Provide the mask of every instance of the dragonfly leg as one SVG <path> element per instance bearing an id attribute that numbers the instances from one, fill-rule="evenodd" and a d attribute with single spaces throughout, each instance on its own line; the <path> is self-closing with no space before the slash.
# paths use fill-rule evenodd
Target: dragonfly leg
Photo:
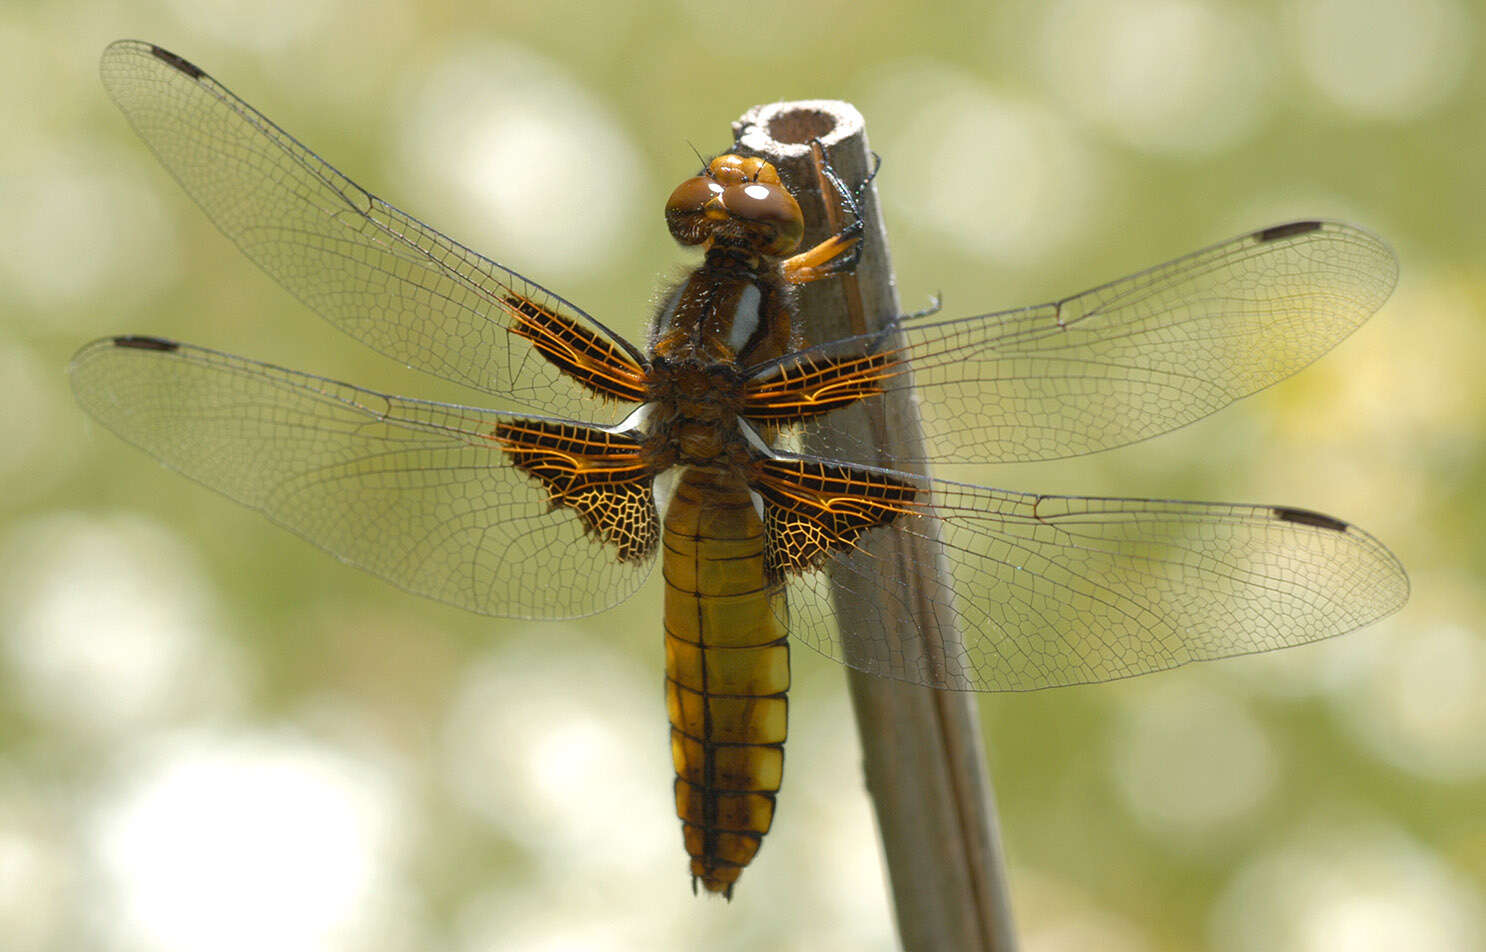
<path id="1" fill-rule="evenodd" d="M 828 186 L 827 203 L 834 202 L 834 208 L 827 208 L 833 222 L 840 222 L 839 230 L 827 239 L 783 262 L 784 277 L 792 284 L 802 284 L 854 271 L 860 256 L 860 245 L 863 228 L 860 199 L 880 167 L 879 161 L 855 192 L 846 185 L 829 162 L 822 142 L 818 138 L 810 141 L 817 171 L 824 186 Z"/>

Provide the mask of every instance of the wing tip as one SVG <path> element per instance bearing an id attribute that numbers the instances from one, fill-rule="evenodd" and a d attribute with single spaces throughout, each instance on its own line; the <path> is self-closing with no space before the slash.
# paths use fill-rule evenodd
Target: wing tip
<path id="1" fill-rule="evenodd" d="M 151 55 L 194 80 L 198 80 L 206 75 L 204 70 L 180 56 L 170 51 L 153 44 L 148 44 L 148 50 Z"/>
<path id="2" fill-rule="evenodd" d="M 1262 244 L 1316 231 L 1321 229 L 1325 223 L 1319 220 L 1301 220 L 1273 226 L 1263 229 L 1255 234 L 1256 240 Z"/>
<path id="3" fill-rule="evenodd" d="M 1281 521 L 1294 523 L 1337 532 L 1345 533 L 1351 528 L 1350 524 L 1325 514 L 1309 510 L 1290 507 L 1273 507 L 1273 515 Z"/>
<path id="4" fill-rule="evenodd" d="M 177 352 L 182 345 L 176 341 L 145 335 L 122 335 L 107 339 L 112 346 L 121 348 L 163 352 Z"/>

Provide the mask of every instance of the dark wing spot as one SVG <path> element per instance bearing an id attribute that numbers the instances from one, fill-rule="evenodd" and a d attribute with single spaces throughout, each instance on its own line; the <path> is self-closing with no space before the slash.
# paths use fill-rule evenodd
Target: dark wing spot
<path id="1" fill-rule="evenodd" d="M 1274 241 L 1318 230 L 1322 227 L 1322 222 L 1312 220 L 1308 221 L 1299 221 L 1273 226 L 1257 233 L 1256 238 L 1260 243 Z"/>
<path id="2" fill-rule="evenodd" d="M 1281 520 L 1344 533 L 1348 529 L 1348 524 L 1333 517 L 1312 511 L 1302 509 L 1283 507 L 1275 507 L 1274 512 L 1275 516 Z"/>
<path id="3" fill-rule="evenodd" d="M 134 335 L 127 335 L 113 338 L 113 345 L 120 347 L 165 352 L 173 352 L 179 349 L 180 345 L 176 342 L 155 337 Z"/>
<path id="4" fill-rule="evenodd" d="M 152 45 L 150 49 L 152 55 L 193 79 L 199 79 L 206 75 L 204 71 L 194 64 L 167 50 Z"/>

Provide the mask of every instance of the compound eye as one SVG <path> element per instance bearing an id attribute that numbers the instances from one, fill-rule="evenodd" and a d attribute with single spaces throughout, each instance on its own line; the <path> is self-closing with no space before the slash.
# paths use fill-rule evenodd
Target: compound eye
<path id="1" fill-rule="evenodd" d="M 666 204 L 665 215 L 671 233 L 678 242 L 689 245 L 702 243 L 709 236 L 712 225 L 706 209 L 709 204 L 715 203 L 724 190 L 720 184 L 707 176 L 697 176 L 683 181 L 673 192 Z"/>
<path id="2" fill-rule="evenodd" d="M 723 191 L 722 201 L 728 212 L 734 219 L 762 227 L 769 234 L 763 252 L 773 255 L 783 254 L 797 247 L 803 232 L 803 216 L 798 203 L 783 186 L 758 181 L 728 187 Z"/>
<path id="3" fill-rule="evenodd" d="M 704 176 L 696 176 L 683 181 L 673 192 L 666 205 L 667 214 L 674 212 L 700 212 L 706 203 L 723 192 L 723 187 L 711 178 Z"/>

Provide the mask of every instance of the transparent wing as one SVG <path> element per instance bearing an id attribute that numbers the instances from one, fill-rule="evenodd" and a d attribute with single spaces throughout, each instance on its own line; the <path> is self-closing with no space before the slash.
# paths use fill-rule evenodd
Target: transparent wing
<path id="1" fill-rule="evenodd" d="M 623 601 L 641 585 L 653 560 L 620 560 L 612 548 L 597 541 L 573 512 L 553 508 L 540 482 L 514 466 L 495 438 L 499 429 L 547 422 L 474 408 L 395 397 L 201 348 L 149 337 L 98 340 L 79 351 L 70 367 L 71 383 L 81 405 L 102 424 L 172 468 L 254 509 L 330 552 L 407 590 L 485 614 L 531 618 L 569 617 L 596 612 Z"/>
<path id="2" fill-rule="evenodd" d="M 516 273 L 485 258 L 367 192 L 194 65 L 160 48 L 136 41 L 118 41 L 107 47 L 100 66 L 104 85 L 146 143 L 219 228 L 255 263 L 315 311 L 359 340 L 401 362 L 553 416 L 580 420 L 589 415 L 586 392 L 529 344 L 520 327 L 535 314 L 548 326 L 564 322 L 600 339 L 630 364 L 642 359 L 634 347 L 574 306 Z"/>
<path id="3" fill-rule="evenodd" d="M 1345 633 L 1394 612 L 1408 600 L 1409 581 L 1396 556 L 1364 531 L 1328 516 L 1282 507 L 1026 494 L 893 474 L 916 488 L 919 497 L 890 530 L 873 530 L 828 569 L 804 574 L 789 585 L 790 636 L 835 659 L 870 673 L 942 688 L 981 691 L 1013 691 L 1124 678 L 1184 664 L 1307 643 Z M 952 584 L 947 590 L 917 580 L 918 566 L 938 561 Z M 885 621 L 893 636 L 867 635 Z M 833 608 L 832 586 L 842 597 Z"/>
<path id="4" fill-rule="evenodd" d="M 1343 223 L 1295 222 L 1246 235 L 1071 297 L 1043 305 L 955 320 L 918 319 L 901 322 L 895 333 L 844 339 L 808 349 L 756 370 L 755 379 L 795 375 L 829 358 L 878 351 L 890 351 L 901 363 L 878 376 L 885 391 L 916 389 L 932 462 L 1005 462 L 1057 459 L 1121 446 L 1179 428 L 1297 372 L 1336 345 L 1378 309 L 1390 294 L 1399 273 L 1394 253 L 1376 236 Z M 822 433 L 816 423 L 806 428 L 805 444 L 811 452 L 874 466 L 918 461 L 891 457 L 845 436 Z"/>

